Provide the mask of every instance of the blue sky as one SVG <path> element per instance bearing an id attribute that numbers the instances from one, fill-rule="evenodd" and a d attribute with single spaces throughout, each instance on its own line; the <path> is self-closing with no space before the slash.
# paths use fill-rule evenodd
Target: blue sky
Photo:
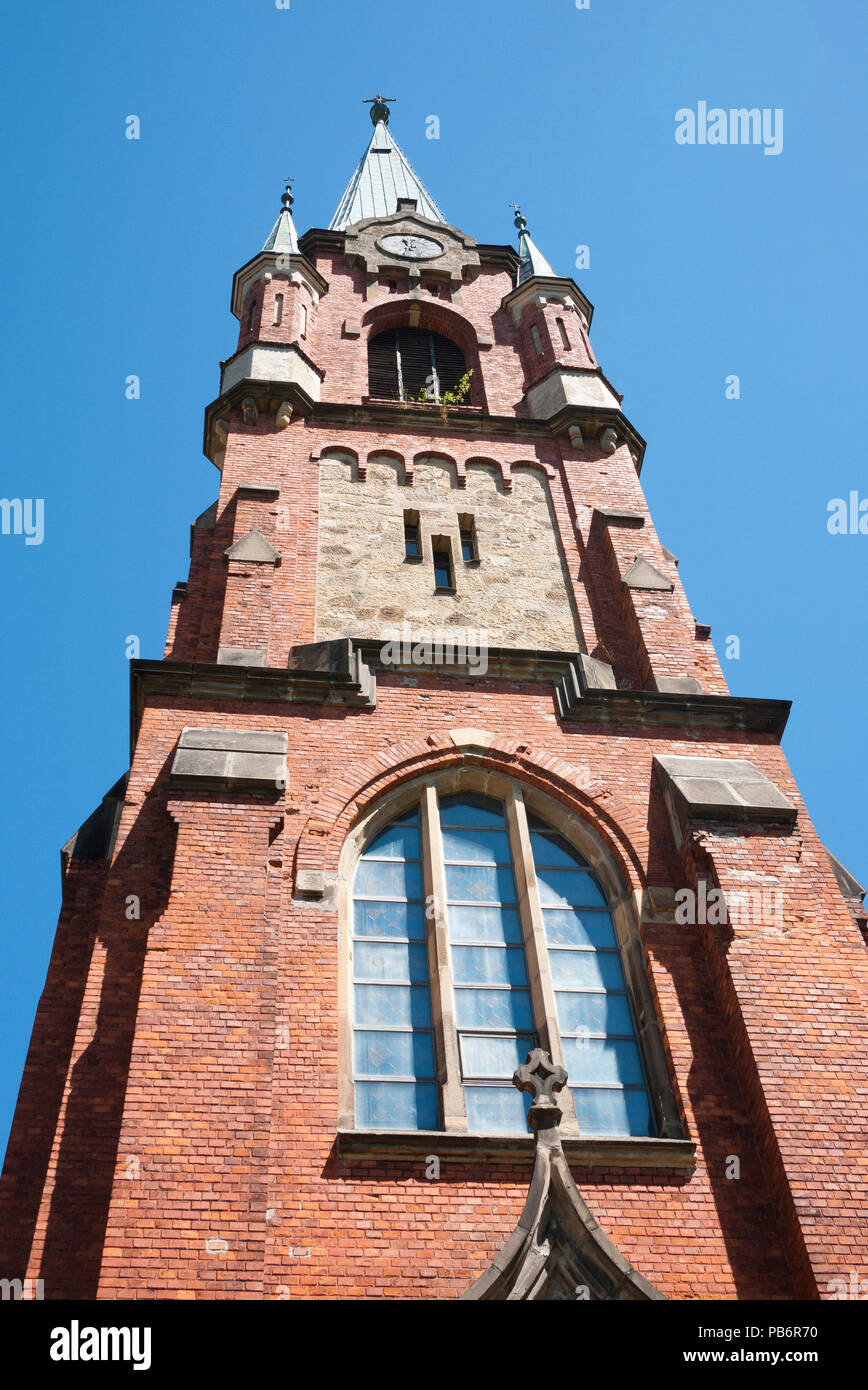
<path id="1" fill-rule="evenodd" d="M 393 131 L 449 219 L 483 242 L 511 241 L 513 200 L 557 272 L 574 275 L 597 308 L 592 336 L 598 357 L 648 446 L 642 478 L 661 538 L 677 555 L 696 618 L 709 623 L 733 693 L 794 699 L 784 746 L 822 838 L 864 883 L 868 878 L 863 816 L 868 536 L 827 533 L 829 499 L 868 494 L 868 477 L 851 407 L 864 396 L 865 248 L 864 7 L 774 0 L 594 0 L 582 11 L 570 0 L 443 0 L 424 6 L 298 0 L 279 11 L 272 0 L 151 0 L 145 5 L 49 2 L 5 13 L 2 250 L 6 269 L 5 406 L 0 496 L 45 499 L 44 542 L 0 535 L 4 680 L 0 686 L 0 753 L 6 788 L 0 890 L 0 1144 L 4 1143 L 60 907 L 59 848 L 128 765 L 128 634 L 138 635 L 144 657 L 161 656 L 172 586 L 187 573 L 189 522 L 217 496 L 217 474 L 201 453 L 203 407 L 217 394 L 217 364 L 236 344 L 228 302 L 232 272 L 259 249 L 278 211 L 283 176 L 295 176 L 297 226 L 327 225 L 371 130 L 363 96 L 394 95 Z M 769 157 L 758 146 L 678 146 L 674 112 L 698 104 L 783 109 L 783 152 Z M 127 375 L 141 377 L 141 400 L 124 399 Z M 140 117 L 141 140 L 124 139 L 125 117 Z M 590 247 L 590 268 L 574 272 L 575 247 Z M 728 635 L 740 637 L 740 659 L 723 658 Z M 739 375 L 741 399 L 725 398 L 727 375 Z M 427 116 L 440 117 L 440 140 L 425 139 Z"/>

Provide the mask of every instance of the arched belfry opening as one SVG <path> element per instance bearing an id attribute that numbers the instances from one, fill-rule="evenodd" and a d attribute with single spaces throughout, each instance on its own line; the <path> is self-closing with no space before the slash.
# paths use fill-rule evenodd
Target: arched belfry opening
<path id="1" fill-rule="evenodd" d="M 468 369 L 464 353 L 459 345 L 443 334 L 421 327 L 402 326 L 387 329 L 370 339 L 368 350 L 369 393 L 371 397 L 388 400 L 441 402 L 446 393 L 456 393 Z"/>

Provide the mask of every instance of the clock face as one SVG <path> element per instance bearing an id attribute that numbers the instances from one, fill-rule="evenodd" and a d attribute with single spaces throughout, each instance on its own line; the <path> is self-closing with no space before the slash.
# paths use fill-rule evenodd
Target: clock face
<path id="1" fill-rule="evenodd" d="M 408 260 L 417 261 L 433 259 L 440 256 L 444 250 L 444 246 L 433 238 L 413 234 L 398 233 L 385 236 L 377 243 L 380 249 L 391 255 Z"/>

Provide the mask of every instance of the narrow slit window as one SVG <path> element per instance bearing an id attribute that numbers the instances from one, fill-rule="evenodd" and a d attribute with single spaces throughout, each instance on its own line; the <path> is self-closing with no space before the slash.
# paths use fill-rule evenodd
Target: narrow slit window
<path id="1" fill-rule="evenodd" d="M 462 558 L 465 563 L 475 563 L 478 559 L 478 552 L 475 522 L 471 515 L 458 517 Z"/>
<path id="2" fill-rule="evenodd" d="M 448 541 L 435 539 L 433 546 L 433 555 L 435 586 L 435 590 L 452 590 L 454 586 L 451 550 Z"/>
<path id="3" fill-rule="evenodd" d="M 273 322 L 274 326 L 280 325 L 282 321 L 283 311 L 283 301 L 284 297 L 282 293 L 275 294 L 274 305 L 274 313 Z"/>
<path id="4" fill-rule="evenodd" d="M 308 319 L 308 311 L 306 306 L 301 306 L 301 337 L 305 338 L 307 333 Z"/>
<path id="5" fill-rule="evenodd" d="M 571 350 L 571 346 L 564 320 L 558 316 L 557 322 L 562 344 L 565 350 Z"/>
<path id="6" fill-rule="evenodd" d="M 256 300 L 251 302 L 248 310 L 247 321 L 247 332 L 251 334 L 254 330 L 257 306 Z"/>
<path id="7" fill-rule="evenodd" d="M 404 511 L 404 539 L 405 557 L 409 559 L 418 559 L 421 555 L 419 524 L 419 517 L 417 512 L 411 511 Z"/>
<path id="8" fill-rule="evenodd" d="M 532 324 L 530 329 L 532 341 L 537 355 L 542 355 L 543 351 L 541 338 L 538 327 Z"/>

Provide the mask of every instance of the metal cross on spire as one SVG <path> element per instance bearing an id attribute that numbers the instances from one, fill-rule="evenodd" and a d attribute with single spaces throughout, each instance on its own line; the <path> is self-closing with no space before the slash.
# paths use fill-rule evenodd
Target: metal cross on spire
<path id="1" fill-rule="evenodd" d="M 295 179 L 291 176 L 286 176 L 285 183 L 285 189 L 281 199 L 283 210 L 290 211 L 294 201 L 294 196 L 292 192 L 292 185 Z"/>
<path id="2" fill-rule="evenodd" d="M 394 103 L 395 98 L 385 98 L 380 92 L 373 98 L 362 99 L 364 103 L 372 103 L 372 108 L 370 113 L 372 121 L 375 127 L 381 122 L 388 125 L 390 113 L 388 102 Z"/>

